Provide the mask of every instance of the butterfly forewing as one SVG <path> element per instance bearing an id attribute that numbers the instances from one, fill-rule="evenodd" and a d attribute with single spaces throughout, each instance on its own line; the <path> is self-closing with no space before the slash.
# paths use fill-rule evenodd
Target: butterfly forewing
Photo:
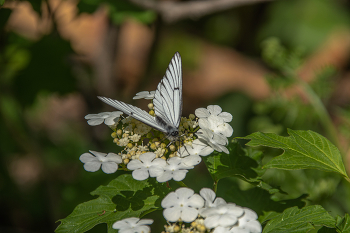
<path id="1" fill-rule="evenodd" d="M 145 111 L 137 107 L 125 103 L 121 101 L 115 100 L 109 98 L 103 97 L 98 96 L 99 99 L 113 107 L 134 118 L 144 123 L 149 126 L 154 128 L 162 132 L 167 132 L 166 129 L 165 129 L 158 125 L 155 119 L 155 118 Z"/>
<path id="2" fill-rule="evenodd" d="M 165 74 L 165 75 L 159 84 L 155 93 L 155 97 L 153 101 L 154 104 L 155 114 L 169 124 L 177 128 L 180 124 L 182 109 L 182 79 L 181 56 L 177 51 L 171 60 Z"/>

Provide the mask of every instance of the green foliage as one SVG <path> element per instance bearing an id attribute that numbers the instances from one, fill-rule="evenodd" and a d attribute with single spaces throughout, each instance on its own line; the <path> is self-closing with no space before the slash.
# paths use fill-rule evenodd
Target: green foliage
<path id="1" fill-rule="evenodd" d="M 281 214 L 273 218 L 268 222 L 264 228 L 263 233 L 274 232 L 296 232 L 300 233 L 303 232 L 307 232 L 312 229 L 314 229 L 314 226 L 325 226 L 335 228 L 335 221 L 323 207 L 317 205 L 313 206 L 306 207 L 300 210 L 296 207 L 288 208 Z"/>
<path id="2" fill-rule="evenodd" d="M 252 139 L 247 145 L 252 146 L 266 146 L 274 148 L 280 148 L 284 150 L 283 154 L 273 159 L 264 166 L 264 168 L 293 169 L 317 169 L 329 172 L 334 172 L 338 173 L 348 180 L 349 178 L 346 173 L 340 152 L 335 146 L 324 137 L 312 131 L 296 131 L 289 129 L 288 130 L 290 137 L 282 137 L 275 134 L 258 132 L 241 138 L 244 139 Z"/>
<path id="3" fill-rule="evenodd" d="M 260 42 L 261 41 L 268 37 L 274 36 L 279 38 L 291 48 L 303 47 L 307 53 L 314 51 L 326 39 L 329 34 L 337 28 L 346 27 L 349 25 L 349 16 L 346 7 L 341 6 L 338 1 L 328 0 L 295 0 L 293 1 L 278 1 L 274 4 L 271 4 L 266 14 L 267 20 L 261 29 L 258 37 Z"/>
<path id="4" fill-rule="evenodd" d="M 107 6 L 110 19 L 114 24 L 119 25 L 123 23 L 127 18 L 132 18 L 140 22 L 145 24 L 149 24 L 153 22 L 156 18 L 156 14 L 152 11 L 148 10 L 144 10 L 134 5 L 128 1 L 124 1 L 102 0 L 81 0 L 78 4 L 78 8 L 80 13 L 84 12 L 87 13 L 92 13 L 96 11 L 101 5 Z"/>
<path id="5" fill-rule="evenodd" d="M 61 224 L 56 230 L 57 233 L 66 232 L 84 232 L 89 230 L 98 224 L 107 223 L 108 227 L 108 232 L 118 232 L 110 227 L 118 220 L 130 217 L 141 216 L 145 212 L 153 211 L 159 208 L 160 200 L 166 195 L 167 187 L 163 184 L 156 184 L 151 181 L 137 181 L 133 179 L 131 175 L 121 175 L 115 179 L 106 186 L 101 186 L 91 193 L 93 195 L 98 195 L 99 197 L 95 199 L 78 205 L 70 215 L 64 219 L 60 220 Z"/>
<path id="6" fill-rule="evenodd" d="M 348 213 L 342 218 L 339 216 L 336 217 L 336 227 L 338 231 L 338 232 L 342 232 L 346 233 L 350 232 L 350 218 Z"/>
<path id="7" fill-rule="evenodd" d="M 64 40 L 57 35 L 51 34 L 52 35 L 45 36 L 39 41 L 30 46 L 28 50 L 31 55 L 30 61 L 26 68 L 25 68 L 19 72 L 14 81 L 14 87 L 16 95 L 21 104 L 25 106 L 33 104 L 33 103 L 39 92 L 56 92 L 60 94 L 65 94 L 71 92 L 76 89 L 76 80 L 72 73 L 69 57 L 74 54 L 69 42 Z"/>

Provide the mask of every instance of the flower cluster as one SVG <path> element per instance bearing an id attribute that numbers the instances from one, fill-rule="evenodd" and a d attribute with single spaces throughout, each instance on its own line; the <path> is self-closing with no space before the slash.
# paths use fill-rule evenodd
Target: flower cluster
<path id="1" fill-rule="evenodd" d="M 201 156 L 206 156 L 215 151 L 228 153 L 227 145 L 229 140 L 226 138 L 231 136 L 233 132 L 232 127 L 228 124 L 232 119 L 232 115 L 223 111 L 218 105 L 211 105 L 206 108 L 200 108 L 195 111 L 196 116 L 191 113 L 188 118 L 182 116 L 179 128 L 179 133 L 181 136 L 181 140 L 174 143 L 168 140 L 165 134 L 129 116 L 121 120 L 120 119 L 121 112 L 117 111 L 109 113 L 90 114 L 85 117 L 90 125 L 97 125 L 104 122 L 114 131 L 111 135 L 115 144 L 123 148 L 118 155 L 118 160 L 113 160 L 104 154 L 97 152 L 91 152 L 93 155 L 86 153 L 81 155 L 80 159 L 84 164 L 85 170 L 92 172 L 97 171 L 102 165 L 102 170 L 107 173 L 112 173 L 118 170 L 118 164 L 122 163 L 124 167 L 132 171 L 133 178 L 137 180 L 144 180 L 150 177 L 156 178 L 158 182 L 165 182 L 171 180 L 180 181 L 184 179 L 188 171 L 201 162 Z M 136 93 L 135 99 L 143 98 L 152 100 L 154 97 L 154 92 L 145 92 Z M 150 115 L 155 116 L 154 106 L 152 102 L 148 104 Z"/>
<path id="2" fill-rule="evenodd" d="M 169 233 L 176 232 L 189 232 L 198 233 L 202 232 L 225 233 L 259 233 L 262 231 L 262 227 L 259 221 L 257 220 L 258 216 L 254 211 L 248 208 L 239 206 L 233 203 L 227 203 L 223 198 L 216 198 L 215 192 L 210 189 L 204 188 L 200 191 L 200 195 L 194 193 L 194 191 L 188 188 L 180 188 L 173 192 L 169 193 L 162 201 L 161 204 L 164 209 L 163 211 L 163 215 L 169 224 L 165 226 L 165 232 Z M 113 228 L 119 229 L 119 232 L 133 232 L 138 233 L 145 232 L 150 232 L 149 226 L 145 226 L 145 224 L 150 224 L 154 221 L 149 219 L 140 220 L 137 218 L 129 218 L 117 222 L 113 224 Z M 174 222 L 171 224 L 168 222 Z M 187 225 L 183 223 L 189 223 Z"/>

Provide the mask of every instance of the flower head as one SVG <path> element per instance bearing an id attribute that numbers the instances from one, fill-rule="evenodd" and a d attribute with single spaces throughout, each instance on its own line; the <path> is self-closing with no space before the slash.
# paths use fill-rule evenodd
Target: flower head
<path id="1" fill-rule="evenodd" d="M 203 198 L 199 195 L 194 193 L 194 191 L 188 188 L 180 188 L 173 192 L 169 193 L 162 201 L 161 204 L 164 209 L 163 214 L 166 220 L 171 222 L 175 222 L 180 220 L 186 222 L 192 222 L 197 218 L 198 214 L 198 209 L 203 207 L 204 203 Z"/>
<path id="2" fill-rule="evenodd" d="M 107 153 L 109 154 L 99 152 L 91 151 L 89 152 L 91 153 L 85 153 L 80 156 L 80 161 L 84 163 L 84 168 L 86 171 L 93 172 L 98 171 L 102 165 L 102 171 L 108 174 L 110 174 L 116 172 L 118 168 L 118 163 L 119 165 L 122 161 L 122 160 L 121 156 L 114 153 Z"/>
<path id="3" fill-rule="evenodd" d="M 100 125 L 100 124 L 104 122 L 105 124 L 109 126 L 113 125 L 118 122 L 120 115 L 124 114 L 120 111 L 115 111 L 113 112 L 104 112 L 96 114 L 89 114 L 85 116 L 85 119 L 89 120 L 87 122 L 87 123 L 92 126 Z"/>
<path id="4" fill-rule="evenodd" d="M 178 157 L 173 157 L 169 159 L 168 158 L 167 164 L 164 168 L 164 172 L 162 175 L 158 176 L 157 177 L 157 181 L 160 182 L 165 182 L 170 180 L 173 179 L 176 181 L 180 181 L 184 179 L 188 170 L 186 169 L 191 169 L 194 167 L 185 166 L 187 165 L 182 164 L 182 159 Z"/>
<path id="5" fill-rule="evenodd" d="M 134 217 L 130 217 L 132 218 L 128 218 L 115 222 L 112 226 L 112 228 L 117 229 L 119 233 L 147 233 L 151 231 L 150 227 L 146 225 L 149 225 L 153 223 L 153 220 L 151 219 L 141 219 Z"/>
<path id="6" fill-rule="evenodd" d="M 234 204 L 230 203 L 228 204 L 222 204 L 215 207 L 208 208 L 201 213 L 204 217 L 206 217 L 204 221 L 205 226 L 210 229 L 220 226 L 225 227 L 229 227 L 235 225 L 238 221 L 238 217 L 242 216 L 244 212 L 243 208 L 239 207 Z"/>

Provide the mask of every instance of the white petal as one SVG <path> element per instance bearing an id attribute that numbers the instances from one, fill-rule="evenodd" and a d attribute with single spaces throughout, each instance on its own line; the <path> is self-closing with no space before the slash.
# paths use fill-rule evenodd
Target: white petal
<path id="1" fill-rule="evenodd" d="M 183 164 L 187 166 L 192 168 L 194 166 L 199 164 L 202 160 L 200 156 L 196 155 L 192 155 L 182 158 L 182 164 Z"/>
<path id="2" fill-rule="evenodd" d="M 151 177 L 157 177 L 163 175 L 164 171 L 164 167 L 160 166 L 151 166 L 149 169 L 150 178 Z M 163 160 L 165 162 L 162 158 L 161 160 Z"/>
<path id="3" fill-rule="evenodd" d="M 232 115 L 230 113 L 226 112 L 223 112 L 218 115 L 218 116 L 222 118 L 225 122 L 231 122 L 232 120 Z"/>
<path id="4" fill-rule="evenodd" d="M 229 233 L 229 231 L 230 233 L 229 228 L 221 227 L 223 226 L 219 226 L 215 228 L 213 232 L 214 233 Z"/>
<path id="5" fill-rule="evenodd" d="M 250 233 L 250 231 L 249 230 L 238 227 L 234 227 L 232 228 L 227 232 L 230 233 Z"/>
<path id="6" fill-rule="evenodd" d="M 164 208 L 163 215 L 164 217 L 167 221 L 174 222 L 178 221 L 181 215 L 181 209 L 179 208 L 166 208 L 165 210 Z"/>
<path id="7" fill-rule="evenodd" d="M 127 168 L 130 170 L 134 170 L 139 169 L 144 167 L 144 164 L 140 161 L 136 159 L 135 159 L 131 161 L 127 164 Z"/>
<path id="8" fill-rule="evenodd" d="M 203 149 L 202 150 L 199 155 L 202 156 L 206 156 L 210 154 L 215 150 L 209 146 L 207 146 Z"/>
<path id="9" fill-rule="evenodd" d="M 156 156 L 156 154 L 152 152 L 146 152 L 148 153 L 141 154 L 139 157 L 140 160 L 145 163 L 151 163 L 152 161 Z"/>
<path id="10" fill-rule="evenodd" d="M 176 170 L 178 171 L 174 171 L 173 174 L 173 178 L 175 181 L 179 181 L 183 180 L 186 176 L 186 172 L 187 174 L 188 170 Z"/>
<path id="11" fill-rule="evenodd" d="M 206 118 L 210 116 L 210 114 L 208 110 L 204 108 L 199 108 L 195 110 L 195 115 L 200 118 Z"/>
<path id="12" fill-rule="evenodd" d="M 208 106 L 207 107 L 207 108 L 212 115 L 217 115 L 222 112 L 222 108 L 220 106 L 216 105 L 210 105 Z"/>
<path id="13" fill-rule="evenodd" d="M 179 198 L 186 199 L 191 198 L 189 197 L 193 196 L 194 192 L 192 189 L 185 187 L 180 187 L 182 188 L 178 188 L 175 192 L 175 193 Z"/>
<path id="14" fill-rule="evenodd" d="M 193 208 L 186 208 L 186 209 L 182 211 L 181 216 L 182 221 L 183 221 L 188 223 L 193 221 L 197 218 L 198 214 L 198 210 Z"/>
<path id="15" fill-rule="evenodd" d="M 221 216 L 218 222 L 220 226 L 226 227 L 233 226 L 238 220 L 236 216 L 232 215 L 231 215 L 226 214 Z"/>
<path id="16" fill-rule="evenodd" d="M 113 153 L 108 153 L 106 157 L 106 160 L 107 158 L 109 162 L 114 162 L 120 164 L 122 161 L 122 159 L 120 155 Z"/>
<path id="17" fill-rule="evenodd" d="M 88 162 L 84 164 L 84 169 L 87 171 L 91 172 L 95 172 L 99 170 L 101 166 L 101 162 L 94 161 L 96 162 Z"/>
<path id="18" fill-rule="evenodd" d="M 248 229 L 250 232 L 255 233 L 260 233 L 262 231 L 262 227 L 259 221 L 255 220 L 251 220 L 253 221 L 249 221 L 245 226 L 245 229 Z"/>
<path id="19" fill-rule="evenodd" d="M 198 194 L 194 194 L 193 196 L 189 198 L 189 202 L 188 203 L 191 207 L 196 208 L 202 208 L 204 205 L 204 199 L 199 195 Z"/>
<path id="20" fill-rule="evenodd" d="M 153 223 L 155 221 L 152 219 L 140 219 L 140 221 L 136 224 L 141 225 L 149 225 Z"/>
<path id="21" fill-rule="evenodd" d="M 83 154 L 79 157 L 80 161 L 84 163 L 88 162 L 99 161 L 96 157 L 89 153 L 85 153 Z"/>
<path id="22" fill-rule="evenodd" d="M 104 119 L 100 118 L 95 118 L 97 119 L 91 119 L 87 121 L 88 124 L 92 126 L 100 125 L 100 124 L 104 122 Z"/>
<path id="23" fill-rule="evenodd" d="M 204 224 L 206 227 L 207 228 L 211 229 L 218 226 L 219 224 L 218 225 L 219 221 L 219 217 L 220 219 L 219 215 L 212 215 L 214 216 L 209 216 L 205 218 L 204 223 Z"/>
<path id="24" fill-rule="evenodd" d="M 113 117 L 106 118 L 104 121 L 105 124 L 109 126 L 113 125 L 117 122 L 119 117 L 111 116 Z"/>
<path id="25" fill-rule="evenodd" d="M 157 177 L 157 181 L 160 182 L 164 182 L 168 181 L 172 179 L 172 174 L 173 176 L 172 172 L 168 171 L 165 171 L 162 175 Z"/>
<path id="26" fill-rule="evenodd" d="M 118 169 L 118 164 L 113 162 L 105 162 L 101 164 L 103 165 L 102 166 L 101 168 L 104 173 L 109 174 L 115 173 Z"/>
<path id="27" fill-rule="evenodd" d="M 198 121 L 200 128 L 204 129 L 203 128 L 211 129 L 211 125 L 209 121 L 205 118 L 201 119 L 199 119 Z"/>
<path id="28" fill-rule="evenodd" d="M 179 201 L 178 199 L 178 195 L 174 192 L 171 192 L 167 194 L 163 199 L 161 203 L 161 206 L 164 208 L 169 208 L 177 205 Z"/>
<path id="29" fill-rule="evenodd" d="M 206 206 L 211 206 L 209 205 L 208 204 L 208 203 L 212 204 L 214 200 L 216 196 L 216 195 L 214 191 L 208 188 L 202 188 L 199 193 L 203 197 L 206 202 Z"/>
<path id="30" fill-rule="evenodd" d="M 141 169 L 134 170 L 132 173 L 133 178 L 136 180 L 144 180 L 148 178 L 149 176 L 149 174 L 148 169 L 141 168 Z"/>

